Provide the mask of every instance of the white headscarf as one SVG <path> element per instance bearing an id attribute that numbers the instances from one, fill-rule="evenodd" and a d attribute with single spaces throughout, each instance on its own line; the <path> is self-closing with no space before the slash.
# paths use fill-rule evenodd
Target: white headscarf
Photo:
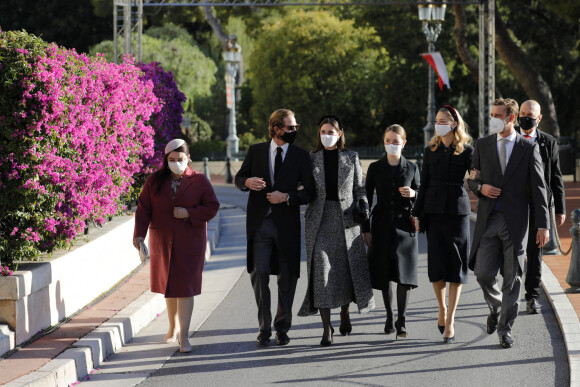
<path id="1" fill-rule="evenodd" d="M 167 144 L 165 148 L 165 154 L 167 154 L 171 152 L 185 144 L 185 141 L 182 139 L 174 139 L 167 143 Z"/>

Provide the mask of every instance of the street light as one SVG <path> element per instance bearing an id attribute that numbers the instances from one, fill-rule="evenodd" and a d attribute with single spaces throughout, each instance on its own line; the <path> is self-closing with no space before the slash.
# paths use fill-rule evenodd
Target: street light
<path id="1" fill-rule="evenodd" d="M 230 160 L 234 160 L 234 155 L 238 153 L 239 149 L 239 139 L 236 133 L 236 107 L 235 89 L 237 74 L 239 69 L 242 56 L 241 46 L 237 42 L 237 37 L 232 34 L 224 46 L 223 58 L 226 64 L 226 87 L 227 107 L 230 108 L 230 114 L 228 130 L 227 145 L 227 155 Z"/>
<path id="2" fill-rule="evenodd" d="M 445 17 L 446 5 L 442 2 L 435 3 L 430 1 L 418 3 L 418 12 L 419 20 L 422 21 L 422 28 L 428 43 L 428 53 L 433 53 L 435 50 L 435 43 L 442 29 L 442 23 Z M 424 145 L 427 146 L 434 132 L 435 109 L 434 69 L 429 65 L 428 86 L 428 100 L 426 125 L 423 129 L 424 133 Z"/>

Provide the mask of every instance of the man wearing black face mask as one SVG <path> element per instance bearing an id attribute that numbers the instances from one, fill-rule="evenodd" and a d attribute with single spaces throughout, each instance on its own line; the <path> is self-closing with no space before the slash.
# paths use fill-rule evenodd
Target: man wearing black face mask
<path id="1" fill-rule="evenodd" d="M 540 107 L 537 101 L 529 100 L 522 103 L 519 113 L 518 121 L 520 134 L 526 138 L 538 144 L 544 169 L 544 175 L 548 196 L 549 205 L 553 196 L 556 218 L 556 225 L 561 226 L 565 220 L 565 194 L 559 162 L 558 148 L 556 139 L 550 135 L 539 130 L 538 125 L 542 118 Z M 526 251 L 527 259 L 527 270 L 525 282 L 527 309 L 528 314 L 537 314 L 542 310 L 538 300 L 541 279 L 542 251 L 534 241 L 529 237 Z M 530 202 L 529 234 L 533 235 L 538 231 L 535 227 L 534 206 Z"/>
<path id="2" fill-rule="evenodd" d="M 259 333 L 256 341 L 259 346 L 269 346 L 272 330 L 272 318 L 270 308 L 270 301 L 269 279 L 272 274 L 277 275 L 278 293 L 278 305 L 274 323 L 277 344 L 286 345 L 291 341 L 287 333 L 291 326 L 293 301 L 300 270 L 301 239 L 300 206 L 309 202 L 314 192 L 310 157 L 308 152 L 292 144 L 297 134 L 299 126 L 292 111 L 285 109 L 278 109 L 270 115 L 269 128 L 270 141 L 250 146 L 243 163 L 235 178 L 235 184 L 241 190 L 250 192 L 247 209 L 246 227 L 247 241 L 247 266 L 255 296 L 258 309 Z"/>

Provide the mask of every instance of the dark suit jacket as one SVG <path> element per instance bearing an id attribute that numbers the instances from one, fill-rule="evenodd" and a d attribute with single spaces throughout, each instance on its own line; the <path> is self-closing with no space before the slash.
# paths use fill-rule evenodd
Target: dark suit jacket
<path id="1" fill-rule="evenodd" d="M 448 149 L 441 145 L 434 153 L 429 145 L 425 150 L 421 178 L 421 184 L 413 211 L 414 216 L 420 217 L 425 214 L 467 215 L 471 213 L 470 201 L 464 186 L 465 175 L 469 170 L 472 162 L 473 150 L 472 146 L 465 146 L 461 154 L 455 155 L 455 146 L 451 145 Z"/>
<path id="2" fill-rule="evenodd" d="M 287 154 L 279 171 L 279 176 L 273 187 L 270 178 L 270 166 L 269 153 L 270 141 L 250 146 L 244 161 L 235 178 L 235 184 L 241 191 L 250 191 L 248 200 L 246 226 L 247 244 L 247 269 L 250 274 L 254 268 L 253 258 L 252 237 L 270 207 L 272 208 L 271 216 L 276 226 L 279 240 L 285 258 L 288 262 L 293 274 L 299 277 L 300 269 L 301 235 L 300 212 L 300 204 L 307 204 L 310 200 L 313 189 L 312 171 L 310 157 L 308 152 L 292 144 L 289 145 Z M 271 205 L 266 197 L 266 193 L 277 191 L 289 194 L 289 204 L 285 203 Z M 245 185 L 246 179 L 251 177 L 262 177 L 266 183 L 266 187 L 260 191 L 249 190 Z M 272 274 L 277 274 L 277 259 L 272 259 Z M 298 185 L 303 185 L 305 189 L 297 190 Z"/>
<path id="3" fill-rule="evenodd" d="M 537 129 L 536 130 L 537 136 L 535 140 L 538 145 L 544 168 L 544 177 L 548 194 L 548 203 L 551 204 L 551 198 L 554 197 L 554 208 L 556 214 L 565 214 L 565 197 L 564 186 L 560 169 L 558 148 L 557 141 L 554 137 Z M 522 134 L 520 129 L 520 134 Z"/>
<path id="4" fill-rule="evenodd" d="M 550 229 L 549 220 L 547 198 L 543 174 L 542 162 L 538 145 L 517 134 L 510 158 L 502 177 L 497 147 L 497 135 L 493 134 L 477 140 L 471 167 L 481 171 L 481 180 L 468 180 L 469 188 L 479 196 L 477 219 L 470 256 L 469 266 L 472 271 L 475 266 L 475 259 L 481 238 L 486 228 L 488 219 L 493 211 L 497 200 L 500 201 L 501 208 L 516 255 L 521 258 L 519 263 L 523 271 L 523 259 L 525 247 L 524 240 L 527 235 L 529 218 L 528 213 L 528 203 L 533 203 L 535 214 L 536 228 Z M 476 191 L 478 183 L 491 185 L 500 188 L 502 191 L 498 199 L 491 199 Z"/>

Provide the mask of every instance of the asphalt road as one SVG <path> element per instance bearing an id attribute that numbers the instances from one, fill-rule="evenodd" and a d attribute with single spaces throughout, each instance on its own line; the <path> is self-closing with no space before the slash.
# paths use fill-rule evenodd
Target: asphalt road
<path id="1" fill-rule="evenodd" d="M 322 329 L 319 316 L 294 317 L 290 345 L 280 347 L 273 341 L 269 348 L 258 348 L 255 343 L 257 332 L 257 310 L 248 274 L 244 273 L 226 298 L 191 338 L 194 351 L 189 354 L 175 353 L 165 365 L 140 385 L 145 386 L 249 386 L 278 384 L 287 385 L 444 386 L 569 386 L 569 370 L 564 342 L 553 311 L 544 294 L 541 298 L 542 315 L 527 315 L 523 301 L 512 334 L 516 344 L 513 349 L 500 348 L 497 334 L 486 335 L 485 322 L 489 312 L 474 276 L 464 287 L 456 317 L 456 343 L 445 345 L 437 328 L 437 305 L 432 288 L 427 277 L 425 235 L 420 235 L 419 277 L 421 286 L 411 292 L 407 321 L 408 338 L 395 340 L 395 334 L 384 335 L 385 311 L 380 293 L 375 291 L 376 309 L 367 314 L 357 314 L 355 305 L 351 305 L 352 335 L 343 337 L 338 333 L 339 309 L 333 311 L 332 318 L 336 333 L 333 346 L 323 348 L 319 345 Z M 245 207 L 246 195 L 230 187 L 215 187 L 219 201 Z M 294 303 L 296 314 L 306 291 L 306 268 L 303 256 L 302 269 Z M 271 288 L 275 293 L 275 277 L 271 277 Z M 276 308 L 274 295 L 272 309 Z"/>

